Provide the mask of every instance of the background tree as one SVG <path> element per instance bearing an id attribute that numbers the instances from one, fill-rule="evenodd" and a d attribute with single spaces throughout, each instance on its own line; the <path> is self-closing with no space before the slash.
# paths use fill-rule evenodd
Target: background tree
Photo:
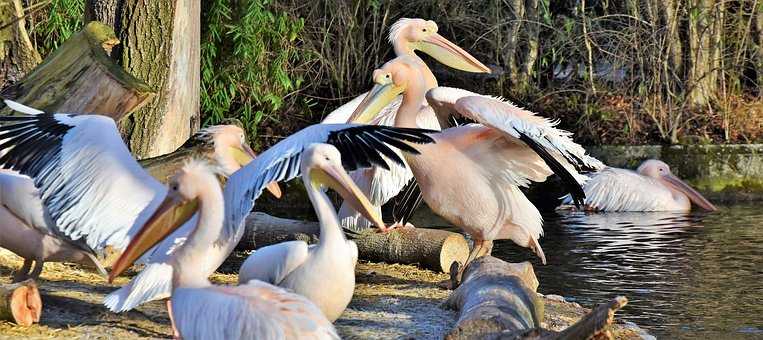
<path id="1" fill-rule="evenodd" d="M 85 22 L 95 20 L 103 22 L 113 27 L 121 43 L 110 55 L 131 74 L 147 82 L 156 92 L 154 99 L 123 122 L 122 129 L 131 151 L 138 157 L 149 157 L 171 152 L 183 143 L 199 126 L 200 50 L 200 0 L 86 0 L 85 5 Z"/>

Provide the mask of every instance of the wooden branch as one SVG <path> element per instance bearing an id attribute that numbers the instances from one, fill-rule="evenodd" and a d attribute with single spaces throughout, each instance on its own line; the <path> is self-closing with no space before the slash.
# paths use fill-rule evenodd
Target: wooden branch
<path id="1" fill-rule="evenodd" d="M 448 298 L 444 305 L 459 310 L 459 317 L 456 325 L 446 337 L 446 339 L 495 338 L 506 332 L 525 331 L 540 327 L 543 314 L 543 304 L 536 291 L 538 282 L 530 263 L 526 262 L 514 264 L 505 262 L 490 255 L 476 259 L 465 270 L 462 283 Z"/>
<path id="2" fill-rule="evenodd" d="M 98 22 L 91 22 L 81 31 L 71 37 L 22 80 L 4 90 L 1 96 L 15 100 L 29 106 L 52 112 L 76 112 L 101 114 L 109 116 L 118 121 L 141 106 L 154 95 L 152 90 L 142 81 L 128 74 L 107 55 L 118 42 L 111 28 Z M 8 114 L 8 109 L 4 109 L 4 113 Z"/>
<path id="3" fill-rule="evenodd" d="M 447 231 L 422 228 L 405 228 L 387 233 L 366 232 L 352 237 L 358 247 L 360 258 L 365 260 L 391 263 L 418 264 L 425 268 L 437 271 L 448 272 L 452 263 L 458 261 L 462 263 L 466 260 L 469 250 L 466 240 L 459 234 Z M 237 249 L 242 250 L 252 250 L 260 247 L 291 240 L 301 240 L 311 243 L 317 242 L 319 235 L 319 226 L 317 222 L 311 222 L 286 219 L 271 216 L 264 213 L 255 212 L 248 217 L 246 223 L 246 231 Z"/>
<path id="4" fill-rule="evenodd" d="M 42 310 L 42 303 L 38 288 L 34 280 L 29 279 L 24 281 L 16 283 L 0 285 L 0 320 L 5 320 L 14 322 L 19 325 L 28 326 L 39 321 Z"/>
<path id="5" fill-rule="evenodd" d="M 609 330 L 609 326 L 614 322 L 614 313 L 626 305 L 628 301 L 626 297 L 622 296 L 618 296 L 607 303 L 599 305 L 591 312 L 576 323 L 554 336 L 547 337 L 546 339 L 613 339 L 614 337 Z"/>
<path id="6" fill-rule="evenodd" d="M 41 62 L 41 58 L 29 39 L 24 18 L 23 7 L 20 0 L 0 0 L 0 26 L 4 26 L 0 30 L 0 88 L 19 80 L 37 65 Z"/>

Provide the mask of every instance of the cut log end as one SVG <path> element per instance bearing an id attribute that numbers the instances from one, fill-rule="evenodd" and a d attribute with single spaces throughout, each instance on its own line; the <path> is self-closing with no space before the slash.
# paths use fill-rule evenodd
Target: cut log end
<path id="1" fill-rule="evenodd" d="M 440 254 L 439 269 L 445 273 L 449 273 L 454 264 L 463 264 L 466 260 L 470 251 L 467 243 L 462 235 L 458 234 L 453 234 L 445 238 L 442 243 Z"/>
<path id="2" fill-rule="evenodd" d="M 22 326 L 29 326 L 35 323 L 39 322 L 42 310 L 42 303 L 39 291 L 34 280 L 31 279 L 12 284 L 0 285 L 0 292 L 5 301 L 0 304 L 0 319 L 11 321 Z"/>

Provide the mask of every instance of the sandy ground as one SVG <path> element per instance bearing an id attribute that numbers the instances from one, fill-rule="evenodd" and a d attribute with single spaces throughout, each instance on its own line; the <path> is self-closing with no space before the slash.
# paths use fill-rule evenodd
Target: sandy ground
<path id="1" fill-rule="evenodd" d="M 171 338 L 169 321 L 162 302 L 156 301 L 144 305 L 131 312 L 116 314 L 110 312 L 100 304 L 103 297 L 116 287 L 127 282 L 128 278 L 121 278 L 111 286 L 100 276 L 72 265 L 48 262 L 38 283 L 43 297 L 43 311 L 40 324 L 27 327 L 21 327 L 7 321 L 0 321 L 0 338 L 48 339 L 53 338 L 120 339 L 147 338 Z M 346 339 L 382 338 L 387 339 L 440 339 L 455 322 L 456 312 L 439 307 L 450 292 L 437 287 L 437 282 L 447 279 L 447 275 L 419 269 L 415 266 L 360 263 L 356 272 L 357 285 L 354 298 L 348 309 L 336 323 L 340 335 Z M 580 318 L 587 310 L 574 303 L 566 303 L 559 297 L 550 296 L 545 299 L 546 305 L 545 327 L 556 330 L 562 329 Z M 9 283 L 12 272 L 21 266 L 21 259 L 4 250 L 0 250 L 0 282 Z M 638 331 L 626 326 L 617 324 L 615 332 L 618 339 L 640 339 Z M 211 279 L 218 283 L 233 283 L 237 277 L 232 273 L 217 273 Z M 237 268 L 235 259 L 221 268 L 222 272 L 229 272 Z"/>

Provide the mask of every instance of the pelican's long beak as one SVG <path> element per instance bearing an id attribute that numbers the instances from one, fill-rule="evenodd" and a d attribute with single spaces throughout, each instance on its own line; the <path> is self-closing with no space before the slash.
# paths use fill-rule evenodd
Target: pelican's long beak
<path id="1" fill-rule="evenodd" d="M 703 196 L 698 192 L 687 184 L 675 176 L 671 174 L 666 174 L 661 176 L 664 181 L 675 189 L 687 195 L 687 196 L 693 203 L 702 208 L 708 211 L 717 211 L 717 208 Z"/>
<path id="2" fill-rule="evenodd" d="M 231 147 L 231 151 L 235 160 L 242 167 L 246 165 L 258 156 L 248 145 L 244 143 L 239 147 Z M 282 198 L 282 192 L 277 182 L 272 182 L 267 185 L 266 189 L 274 196 L 277 198 Z"/>
<path id="3" fill-rule="evenodd" d="M 366 96 L 349 118 L 349 122 L 352 123 L 368 124 L 391 102 L 400 94 L 405 90 L 402 86 L 397 86 L 393 83 L 389 83 L 387 84 L 376 84 Z"/>
<path id="4" fill-rule="evenodd" d="M 491 73 L 490 69 L 467 52 L 443 37 L 439 33 L 435 33 L 417 44 L 418 49 L 434 58 L 441 63 L 453 68 L 468 72 L 481 73 Z"/>
<path id="5" fill-rule="evenodd" d="M 198 200 L 183 201 L 174 195 L 168 195 L 130 243 L 113 266 L 108 278 L 110 283 L 134 263 L 142 255 L 191 218 L 198 209 Z"/>
<path id="6" fill-rule="evenodd" d="M 369 201 L 342 167 L 337 165 L 328 165 L 330 166 L 315 168 L 312 170 L 311 177 L 318 183 L 323 184 L 334 190 L 354 209 L 359 212 L 367 219 L 373 223 L 380 229 L 385 230 L 386 228 L 379 213 Z"/>

